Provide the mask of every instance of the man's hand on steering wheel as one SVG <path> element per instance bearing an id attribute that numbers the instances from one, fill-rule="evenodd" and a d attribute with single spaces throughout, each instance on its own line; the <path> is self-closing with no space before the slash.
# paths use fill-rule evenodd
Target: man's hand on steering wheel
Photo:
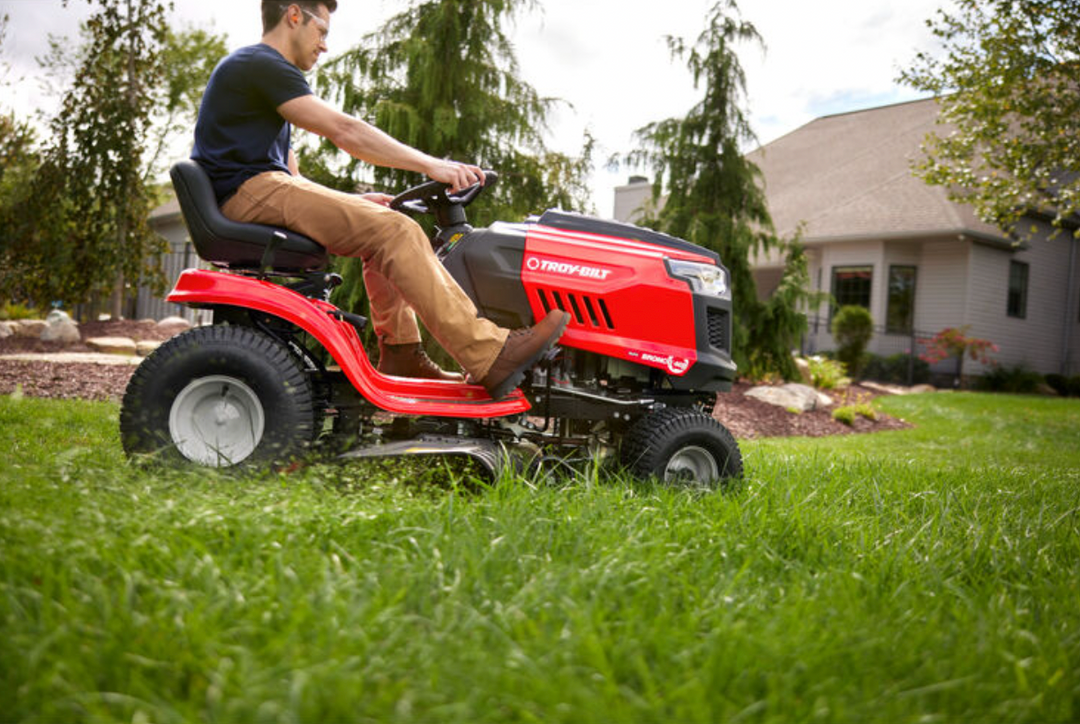
<path id="1" fill-rule="evenodd" d="M 449 193 L 457 193 L 478 183 L 483 186 L 485 179 L 484 171 L 477 166 L 448 160 L 437 160 L 427 172 L 429 178 L 449 185 Z"/>

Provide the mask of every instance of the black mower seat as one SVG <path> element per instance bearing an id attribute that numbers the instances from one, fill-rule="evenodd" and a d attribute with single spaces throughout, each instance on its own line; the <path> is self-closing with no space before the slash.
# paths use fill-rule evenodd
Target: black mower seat
<path id="1" fill-rule="evenodd" d="M 184 218 L 196 250 L 200 257 L 216 266 L 237 270 L 258 270 L 267 269 L 285 272 L 305 272 L 324 269 L 329 259 L 326 250 L 315 241 L 296 232 L 259 224 L 237 223 L 225 217 L 220 210 L 209 178 L 197 162 L 189 159 L 178 162 L 172 167 L 170 174 Z"/>

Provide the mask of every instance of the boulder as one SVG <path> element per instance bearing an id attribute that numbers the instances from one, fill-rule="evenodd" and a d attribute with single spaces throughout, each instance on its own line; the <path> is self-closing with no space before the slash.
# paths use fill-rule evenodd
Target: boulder
<path id="1" fill-rule="evenodd" d="M 761 386 L 753 388 L 745 393 L 745 395 L 769 404 L 800 412 L 805 412 L 813 410 L 823 402 L 822 397 L 828 400 L 827 406 L 831 404 L 832 400 L 820 394 L 813 388 L 806 385 L 790 383 L 782 386 Z"/>
<path id="2" fill-rule="evenodd" d="M 20 320 L 15 323 L 14 331 L 15 336 L 34 339 L 39 338 L 46 325 L 45 320 Z"/>
<path id="3" fill-rule="evenodd" d="M 188 320 L 178 316 L 170 316 L 158 321 L 156 325 L 158 329 L 178 332 L 190 329 L 192 325 Z"/>
<path id="4" fill-rule="evenodd" d="M 0 321 L 0 339 L 4 339 L 12 336 L 15 334 L 12 322 Z"/>
<path id="5" fill-rule="evenodd" d="M 927 384 L 920 384 L 914 386 L 910 388 L 910 392 L 914 394 L 925 393 L 932 393 L 938 391 L 934 386 Z"/>
<path id="6" fill-rule="evenodd" d="M 144 357 L 148 356 L 161 346 L 162 342 L 151 340 L 144 340 L 136 342 L 136 354 L 140 357 Z"/>
<path id="7" fill-rule="evenodd" d="M 811 384 L 812 378 L 809 361 L 807 359 L 800 357 L 795 357 L 795 364 L 804 383 Z"/>
<path id="8" fill-rule="evenodd" d="M 39 338 L 43 341 L 50 342 L 60 342 L 66 344 L 77 344 L 81 339 L 78 326 L 67 313 L 59 310 L 55 310 L 46 317 L 46 327 L 41 333 Z"/>
<path id="9" fill-rule="evenodd" d="M 136 343 L 131 338 L 115 337 L 101 337 L 88 339 L 86 343 L 92 350 L 102 353 L 135 356 L 137 351 Z"/>

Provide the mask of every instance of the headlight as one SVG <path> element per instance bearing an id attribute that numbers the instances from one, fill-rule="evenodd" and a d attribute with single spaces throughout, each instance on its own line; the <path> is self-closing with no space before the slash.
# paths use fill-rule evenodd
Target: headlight
<path id="1" fill-rule="evenodd" d="M 692 284 L 695 290 L 721 298 L 730 298 L 730 291 L 727 271 L 717 266 L 677 260 L 668 260 L 669 269 L 672 276 L 689 280 Z"/>

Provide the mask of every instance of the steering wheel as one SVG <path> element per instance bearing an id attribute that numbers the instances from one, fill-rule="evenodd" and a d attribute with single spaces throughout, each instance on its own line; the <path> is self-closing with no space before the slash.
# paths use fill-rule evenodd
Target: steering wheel
<path id="1" fill-rule="evenodd" d="M 448 184 L 437 181 L 429 181 L 403 191 L 390 202 L 390 208 L 399 211 L 404 210 L 421 214 L 435 213 L 439 215 L 442 210 L 452 206 L 465 207 L 478 197 L 481 192 L 497 184 L 498 176 L 496 171 L 484 170 L 485 180 L 484 184 L 477 183 L 456 193 L 447 193 Z"/>

